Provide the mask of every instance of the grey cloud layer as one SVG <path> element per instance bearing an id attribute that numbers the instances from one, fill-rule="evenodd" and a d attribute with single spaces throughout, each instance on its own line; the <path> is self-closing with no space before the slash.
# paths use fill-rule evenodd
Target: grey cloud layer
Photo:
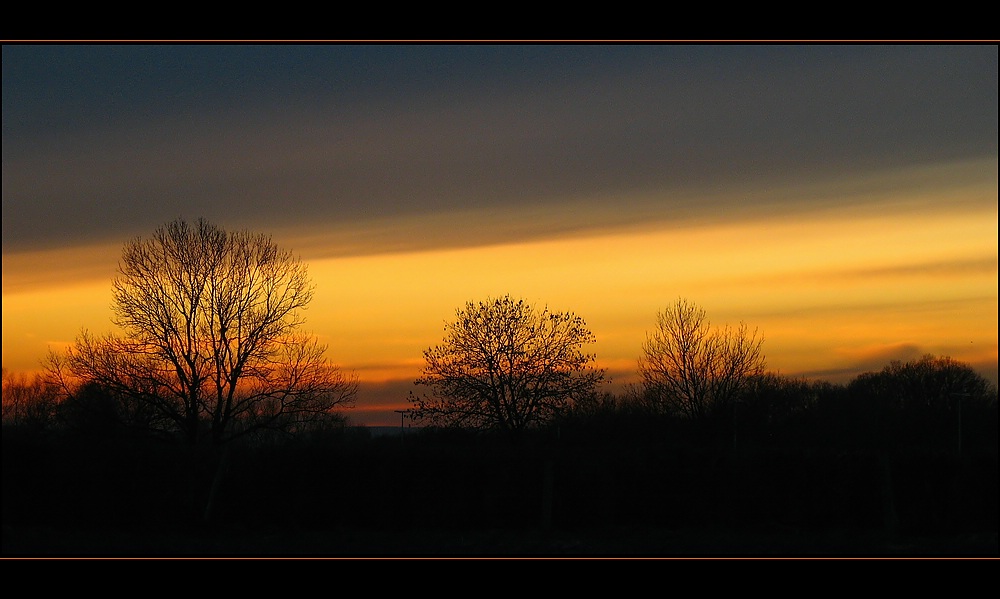
<path id="1" fill-rule="evenodd" d="M 617 219 L 643 221 L 651 212 L 696 217 L 729 208 L 720 190 L 742 190 L 760 202 L 799 207 L 795 199 L 770 197 L 760 190 L 907 166 L 973 159 L 997 161 L 997 47 L 971 46 L 650 46 L 240 47 L 112 48 L 4 46 L 3 252 L 145 234 L 169 218 L 203 216 L 230 226 L 351 228 L 389 219 L 471 212 L 510 214 L 581 207 L 573 226 L 601 226 L 609 210 L 583 214 L 583 208 L 606 201 Z M 561 227 L 557 216 L 525 230 L 533 237 Z M 489 217 L 470 236 L 491 243 Z M 72 90 L 87 83 L 87 72 L 105 91 Z M 57 103 L 52 93 L 64 93 L 70 104 Z M 692 201 L 698 190 L 706 190 L 705 201 Z M 631 205 L 641 195 L 654 205 Z"/>

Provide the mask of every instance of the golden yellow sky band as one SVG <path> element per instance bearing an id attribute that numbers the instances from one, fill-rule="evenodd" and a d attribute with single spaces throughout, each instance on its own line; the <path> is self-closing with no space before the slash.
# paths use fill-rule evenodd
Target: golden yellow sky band
<path id="1" fill-rule="evenodd" d="M 632 368 L 657 311 L 681 295 L 705 307 L 714 324 L 735 324 L 741 319 L 763 331 L 771 367 L 787 373 L 833 367 L 878 345 L 910 344 L 977 360 L 996 358 L 997 251 L 995 215 L 970 210 L 962 213 L 776 220 L 681 230 L 660 230 L 488 247 L 316 261 L 311 267 L 319 289 L 310 313 L 310 328 L 328 334 L 334 356 L 343 363 L 386 378 L 414 376 L 419 370 L 421 350 L 441 339 L 443 325 L 464 302 L 508 293 L 557 310 L 571 310 L 584 317 L 599 339 L 593 349 L 603 363 Z"/>

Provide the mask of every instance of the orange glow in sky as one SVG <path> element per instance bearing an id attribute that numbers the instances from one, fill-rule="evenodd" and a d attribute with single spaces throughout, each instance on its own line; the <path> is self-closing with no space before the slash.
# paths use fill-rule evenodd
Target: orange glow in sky
<path id="1" fill-rule="evenodd" d="M 666 229 L 477 248 L 326 260 L 311 265 L 320 288 L 309 318 L 313 329 L 330 332 L 331 348 L 349 364 L 383 378 L 408 378 L 419 372 L 421 350 L 440 338 L 442 326 L 465 301 L 508 293 L 559 310 L 571 310 L 584 317 L 599 339 L 594 349 L 603 365 L 615 370 L 633 370 L 646 330 L 652 326 L 656 312 L 681 295 L 704 306 L 715 324 L 734 324 L 741 320 L 762 330 L 771 368 L 790 374 L 851 366 L 881 349 L 888 359 L 896 348 L 909 345 L 973 362 L 996 360 L 997 284 L 996 213 L 970 211 L 966 213 L 775 220 L 679 230 Z"/>

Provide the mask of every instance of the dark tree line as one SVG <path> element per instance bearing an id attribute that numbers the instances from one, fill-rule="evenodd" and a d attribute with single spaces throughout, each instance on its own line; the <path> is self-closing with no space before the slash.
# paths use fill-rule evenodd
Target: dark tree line
<path id="1" fill-rule="evenodd" d="M 692 418 L 684 411 L 664 411 L 662 403 L 650 399 L 648 390 L 638 386 L 617 394 L 591 390 L 562 403 L 558 413 L 532 428 L 540 435 L 579 428 L 599 434 L 602 429 L 611 433 L 618 426 L 643 430 L 668 422 L 675 430 L 714 431 L 723 439 L 742 434 L 747 442 L 786 445 L 790 447 L 855 447 L 863 450 L 894 445 L 912 450 L 961 450 L 963 446 L 996 449 L 997 388 L 971 367 L 951 358 L 928 355 L 909 362 L 893 361 L 880 370 L 861 373 L 845 385 L 768 373 L 748 376 L 739 395 L 703 418 Z M 93 383 L 81 387 L 71 398 L 61 397 L 61 390 L 44 376 L 13 375 L 3 371 L 3 421 L 5 429 L 159 438 L 163 429 L 155 423 L 162 417 L 148 405 L 126 401 L 112 390 Z M 347 422 L 342 420 L 330 427 L 314 426 L 306 434 L 342 429 Z M 427 431 L 462 427 L 472 433 L 481 428 L 429 424 Z M 490 427 L 482 432 L 502 432 L 509 429 Z M 267 438 L 260 434 L 249 438 L 254 443 Z"/>
<path id="2" fill-rule="evenodd" d="M 512 436 L 501 431 L 439 426 L 408 429 L 400 436 L 371 437 L 365 428 L 316 428 L 296 436 L 246 436 L 230 443 L 224 457 L 146 434 L 134 422 L 148 416 L 122 414 L 99 388 L 90 389 L 79 404 L 52 402 L 42 381 L 5 376 L 4 397 L 19 397 L 19 411 L 5 413 L 3 440 L 3 493 L 5 544 L 24 529 L 30 546 L 33 530 L 66 531 L 101 541 L 113 530 L 130 539 L 154 539 L 129 551 L 154 554 L 168 549 L 154 540 L 187 535 L 196 540 L 176 551 L 197 553 L 223 537 L 242 548 L 252 539 L 298 538 L 307 532 L 319 539 L 349 539 L 332 550 L 350 554 L 361 541 L 381 535 L 551 531 L 570 536 L 605 530 L 724 531 L 754 535 L 776 530 L 800 540 L 816 535 L 903 535 L 976 537 L 997 528 L 997 390 L 965 364 L 929 356 L 860 375 L 845 386 L 766 373 L 752 378 L 731 408 L 697 420 L 647 403 L 641 393 L 589 394 L 548 422 Z M 619 549 L 626 552 L 660 551 L 647 532 Z M 258 552 L 293 553 L 305 548 L 297 544 L 256 545 Z M 37 550 L 60 553 L 58 545 Z M 845 551 L 863 551 L 845 543 Z"/>

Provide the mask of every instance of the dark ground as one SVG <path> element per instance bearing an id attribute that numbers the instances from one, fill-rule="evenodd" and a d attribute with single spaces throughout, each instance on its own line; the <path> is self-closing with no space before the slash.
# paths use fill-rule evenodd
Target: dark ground
<path id="1" fill-rule="evenodd" d="M 619 528 L 585 532 L 499 531 L 450 532 L 445 531 L 371 532 L 278 532 L 269 534 L 206 530 L 145 535 L 120 532 L 105 534 L 83 531 L 68 532 L 42 528 L 6 527 L 3 532 L 3 557 L 52 558 L 256 558 L 491 558 L 930 558 L 1000 558 L 997 532 L 931 537 L 902 536 L 870 531 L 836 531 L 803 533 L 793 529 L 735 531 L 727 530 L 714 531 Z"/>
<path id="2" fill-rule="evenodd" d="M 959 453 L 944 430 L 937 441 L 916 425 L 897 434 L 889 446 L 880 435 L 863 436 L 855 413 L 838 426 L 833 416 L 751 436 L 746 429 L 737 447 L 730 429 L 693 429 L 685 423 L 639 420 L 562 430 L 560 436 L 494 437 L 444 431 L 401 438 L 371 438 L 346 431 L 287 444 L 235 446 L 228 451 L 182 447 L 154 439 L 27 431 L 5 427 L 3 437 L 2 559 L 15 558 L 965 558 L 1000 559 L 997 530 L 998 494 L 996 414 L 995 409 L 972 420 Z"/>

